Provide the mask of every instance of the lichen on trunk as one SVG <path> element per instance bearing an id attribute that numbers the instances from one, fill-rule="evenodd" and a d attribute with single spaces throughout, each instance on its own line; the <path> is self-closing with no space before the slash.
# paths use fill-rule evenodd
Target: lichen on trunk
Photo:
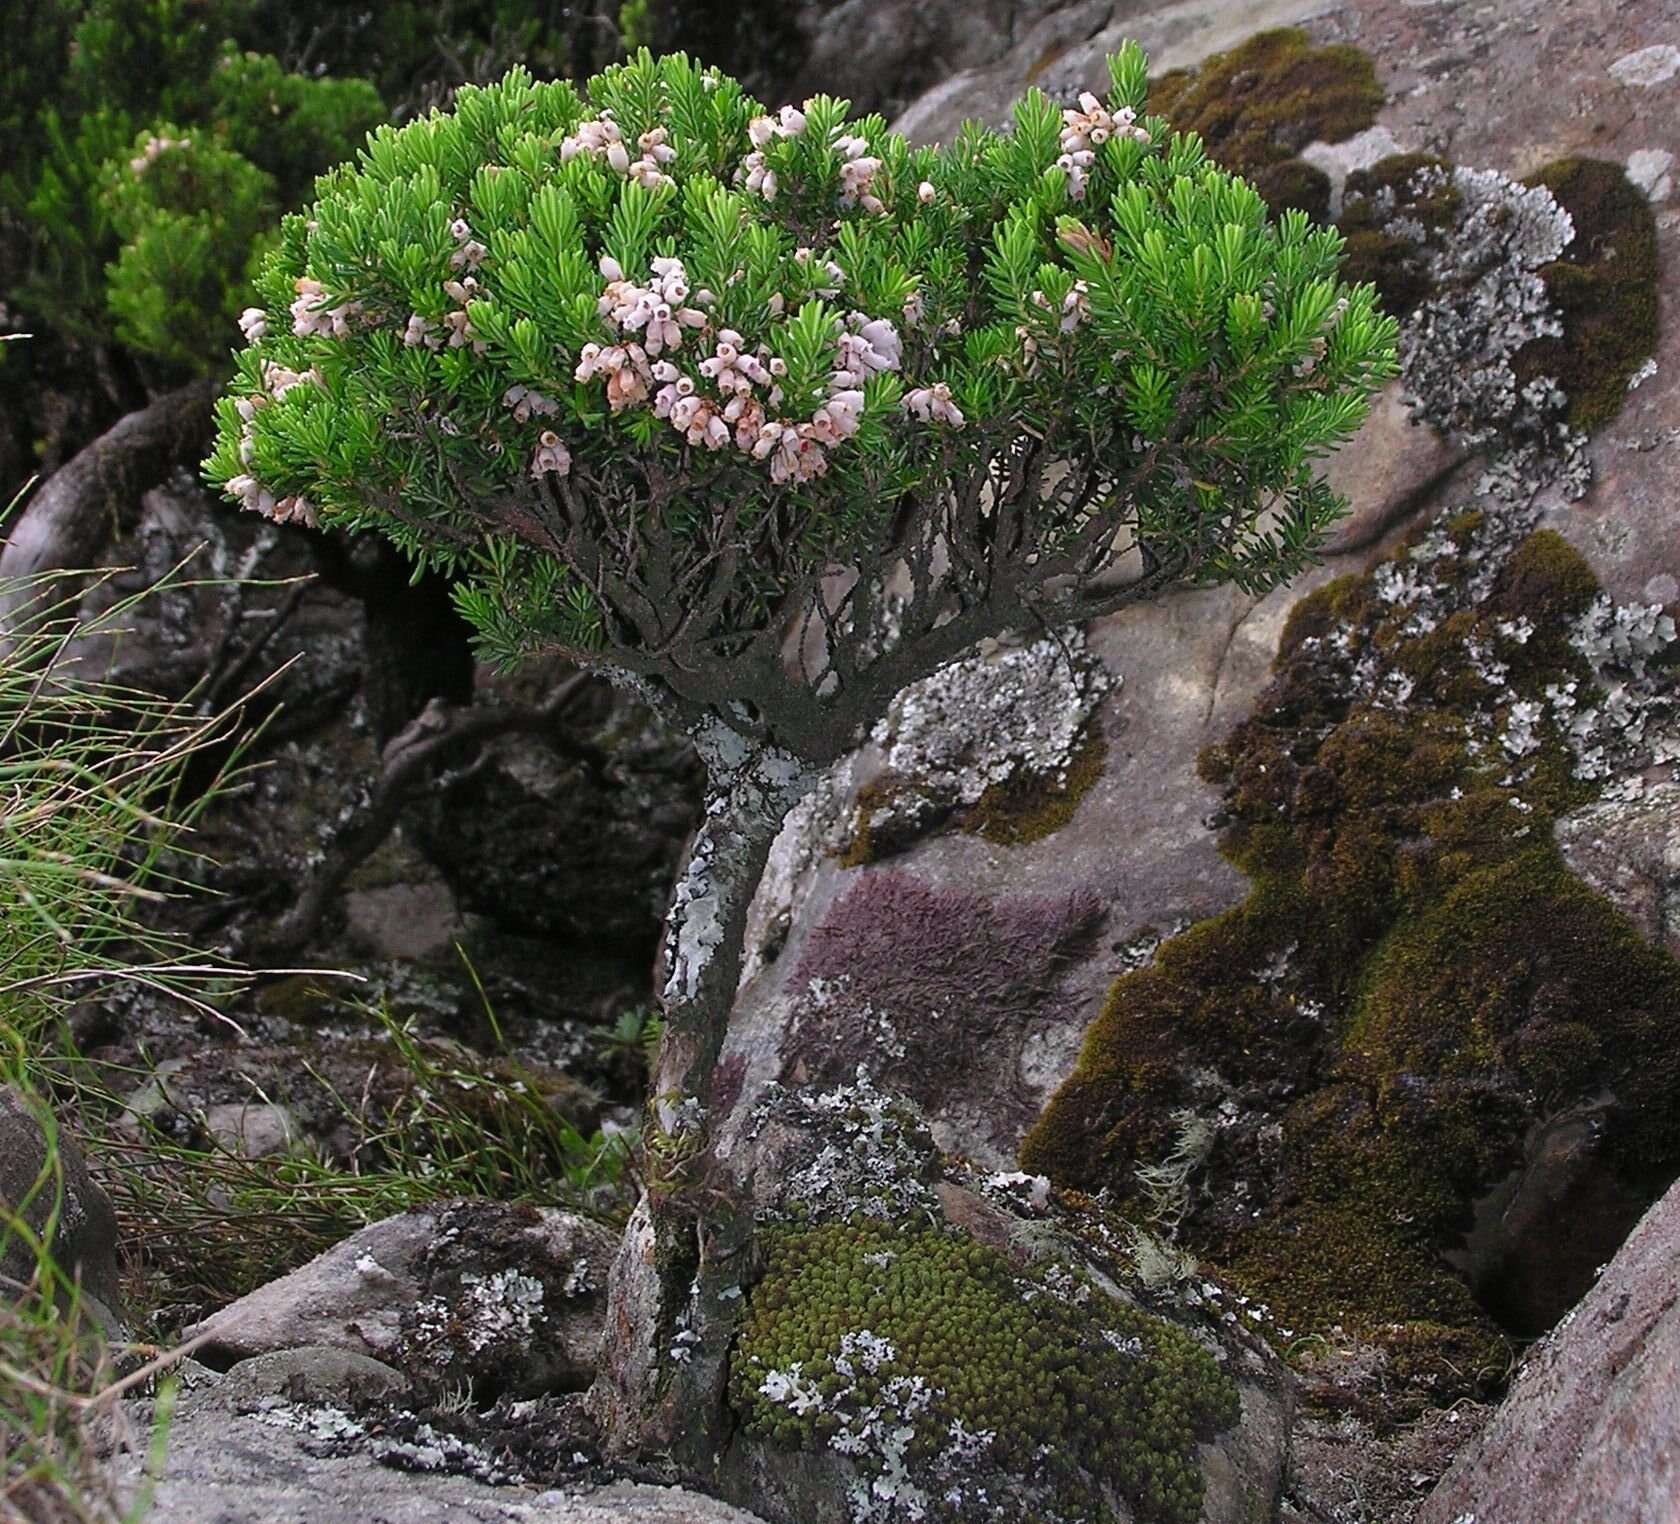
<path id="1" fill-rule="evenodd" d="M 607 1331 L 591 1403 L 613 1453 L 668 1453 L 683 1477 L 703 1479 L 714 1472 L 725 1435 L 727 1360 L 751 1259 L 754 1217 L 739 1188 L 710 1154 L 713 1126 L 725 1104 L 714 1092 L 714 1079 L 743 967 L 748 912 L 782 821 L 817 781 L 817 768 L 775 745 L 754 739 L 714 715 L 691 719 L 685 726 L 708 768 L 707 811 L 674 892 L 666 926 L 663 1031 L 644 1128 L 645 1193 L 629 1225 L 612 1271 Z"/>

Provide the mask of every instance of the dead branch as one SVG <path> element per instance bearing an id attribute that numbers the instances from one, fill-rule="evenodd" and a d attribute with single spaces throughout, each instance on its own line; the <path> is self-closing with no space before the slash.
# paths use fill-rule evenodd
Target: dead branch
<path id="1" fill-rule="evenodd" d="M 564 734 L 557 724 L 594 679 L 593 673 L 578 673 L 557 687 L 541 704 L 526 706 L 473 706 L 458 709 L 433 698 L 413 721 L 387 743 L 382 751 L 380 774 L 366 803 L 331 837 L 322 862 L 302 888 L 294 907 L 258 943 L 265 957 L 298 951 L 316 931 L 327 907 L 351 872 L 383 842 L 396 822 L 400 809 L 441 756 L 462 744 L 514 733 L 539 734 L 598 774 L 606 768 L 606 756 L 590 743 Z"/>

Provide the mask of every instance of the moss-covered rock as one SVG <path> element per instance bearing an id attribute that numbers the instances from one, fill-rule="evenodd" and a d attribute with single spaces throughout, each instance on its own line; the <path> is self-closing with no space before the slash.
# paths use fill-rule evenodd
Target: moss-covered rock
<path id="1" fill-rule="evenodd" d="M 1397 318 L 1406 319 L 1433 290 L 1428 257 L 1430 241 L 1447 233 L 1455 219 L 1461 200 L 1444 161 L 1424 153 L 1395 154 L 1348 176 L 1343 193 L 1343 209 L 1338 225 L 1345 238 L 1344 279 L 1375 284 L 1384 309 Z"/>
<path id="2" fill-rule="evenodd" d="M 1194 70 L 1172 70 L 1150 84 L 1149 109 L 1167 118 L 1175 130 L 1200 133 L 1213 160 L 1254 182 L 1275 214 L 1295 206 L 1322 220 L 1328 213 L 1329 185 L 1325 175 L 1295 157 L 1313 141 L 1338 142 L 1371 126 L 1385 98 L 1369 55 L 1343 43 L 1317 48 L 1300 29 L 1286 28 L 1259 33 L 1234 49 L 1210 57 Z"/>
<path id="3" fill-rule="evenodd" d="M 978 834 L 997 845 L 1015 845 L 1040 840 L 1056 833 L 1071 821 L 1080 801 L 1102 775 L 1107 753 L 1106 739 L 1094 728 L 1079 745 L 1060 774 L 1053 778 L 1021 774 L 990 786 L 977 802 L 959 815 L 958 828 Z"/>
<path id="4" fill-rule="evenodd" d="M 1289 1399 L 1280 1366 L 1245 1326 L 1234 1326 L 1215 1284 L 1151 1293 L 1131 1270 L 1124 1224 L 1096 1202 L 1025 1174 L 988 1174 L 936 1149 L 916 1108 L 860 1074 L 850 1086 L 771 1090 L 753 1111 L 754 1196 L 760 1222 L 756 1270 L 746 1284 L 727 1388 L 740 1425 L 719 1481 L 725 1494 L 768 1515 L 814 1524 L 894 1524 L 937 1520 L 1053 1524 L 1270 1518 L 1281 1484 Z"/>
<path id="5" fill-rule="evenodd" d="M 1575 156 L 1546 165 L 1525 183 L 1546 187 L 1573 219 L 1577 235 L 1559 258 L 1539 271 L 1550 298 L 1562 314 L 1563 335 L 1536 339 L 1515 356 L 1512 365 L 1523 384 L 1545 375 L 1556 378 L 1569 400 L 1568 418 L 1573 427 L 1589 431 L 1602 426 L 1619 412 L 1632 376 L 1656 348 L 1658 313 L 1658 274 L 1655 220 L 1650 205 L 1619 164 Z"/>
<path id="6" fill-rule="evenodd" d="M 1520 1167 L 1532 1125 L 1573 1106 L 1605 1105 L 1601 1165 L 1639 1201 L 1680 1166 L 1680 968 L 1567 871 L 1550 838 L 1551 820 L 1596 795 L 1610 769 L 1600 748 L 1644 725 L 1636 702 L 1625 725 L 1611 719 L 1638 656 L 1607 669 L 1604 621 L 1632 630 L 1640 611 L 1610 612 L 1587 565 L 1556 533 L 1534 532 L 1513 547 L 1502 524 L 1473 512 L 1449 518 L 1364 574 L 1324 584 L 1291 611 L 1270 685 L 1252 717 L 1202 757 L 1202 773 L 1225 791 L 1223 853 L 1253 881 L 1245 903 L 1163 944 L 1153 963 L 1118 980 L 1086 1038 L 1078 1066 L 1025 1141 L 1023 1167 L 1146 1208 L 1136 1170 L 1161 1157 L 1182 1110 L 1226 1108 L 1202 1193 L 1183 1223 L 1188 1247 L 1228 1271 L 1297 1335 L 1335 1328 L 1392 1345 L 1391 1376 L 1407 1371 L 1435 1398 L 1478 1390 L 1477 1375 L 1501 1372 L 1500 1330 L 1460 1267 L 1474 1203 Z M 1449 1342 L 1474 1355 L 1467 1361 L 1426 1356 Z M 1566 1306 L 1585 1286 L 1556 1287 Z"/>
<path id="7" fill-rule="evenodd" d="M 1044 1499 L 1038 1518 L 1113 1518 L 1104 1496 L 1111 1487 L 1132 1504 L 1139 1519 L 1189 1524 L 1200 1516 L 1204 1486 L 1195 1445 L 1238 1419 L 1238 1392 L 1212 1355 L 1184 1330 L 1138 1309 L 1110 1301 L 1089 1281 L 1060 1266 L 1018 1274 L 1002 1254 L 954 1229 L 911 1229 L 860 1216 L 854 1220 L 767 1234 L 765 1277 L 752 1293 L 731 1374 L 731 1398 L 749 1431 L 793 1448 L 826 1444 L 877 1472 L 869 1491 L 896 1500 L 902 1518 L 969 1519 L 988 1501 L 987 1470 L 1015 1473 Z M 990 1518 L 1028 1517 L 989 1509 Z"/>

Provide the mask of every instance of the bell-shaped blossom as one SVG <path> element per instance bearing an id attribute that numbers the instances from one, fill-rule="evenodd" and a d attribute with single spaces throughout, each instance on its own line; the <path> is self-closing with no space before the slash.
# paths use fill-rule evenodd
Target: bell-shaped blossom
<path id="1" fill-rule="evenodd" d="M 538 444 L 534 452 L 529 474 L 535 479 L 550 472 L 563 476 L 569 473 L 573 461 L 568 448 L 560 436 L 551 430 L 544 430 L 539 436 Z"/>
<path id="2" fill-rule="evenodd" d="M 954 429 L 960 429 L 965 423 L 964 415 L 952 398 L 948 384 L 940 381 L 931 387 L 918 387 L 905 394 L 902 404 L 913 416 L 923 421 L 935 421 L 947 424 Z"/>

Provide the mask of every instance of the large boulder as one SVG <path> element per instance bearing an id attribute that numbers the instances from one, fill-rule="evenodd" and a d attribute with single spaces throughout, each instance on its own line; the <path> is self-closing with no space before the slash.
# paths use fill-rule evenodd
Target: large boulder
<path id="1" fill-rule="evenodd" d="M 1533 1520 L 1592 1520 L 1596 1524 L 1644 1524 L 1680 1516 L 1680 1187 L 1674 1188 L 1647 1213 L 1592 1289 L 1548 1337 L 1528 1353 L 1510 1393 L 1490 1423 L 1460 1456 L 1418 1514 L 1416 1524 L 1455 1524 L 1472 1516 L 1479 1524 L 1527 1524 Z"/>
<path id="2" fill-rule="evenodd" d="M 108 1333 L 118 1332 L 121 1303 L 117 1220 L 108 1198 L 91 1176 L 77 1143 L 53 1121 L 50 1109 L 11 1086 L 0 1086 L 0 1209 L 19 1215 L 32 1236 L 44 1240 L 60 1275 L 78 1284 L 89 1308 Z M 0 1295 L 10 1300 L 35 1277 L 37 1254 L 21 1235 L 0 1230 Z"/>
<path id="3" fill-rule="evenodd" d="M 1096 623 L 1066 654 L 1108 679 L 1057 757 L 1010 750 L 1023 719 L 1070 700 L 1069 672 L 978 654 L 955 720 L 975 775 L 1008 778 L 1014 807 L 1048 828 L 988 836 L 972 801 L 949 798 L 942 758 L 906 769 L 895 719 L 788 820 L 754 909 L 745 980 L 725 1050 L 725 1153 L 753 1150 L 743 1119 L 778 1084 L 833 1084 L 858 1060 L 922 1107 L 938 1144 L 1005 1171 L 1031 1132 L 1027 1165 L 1108 1193 L 1135 1217 L 1156 1208 L 1145 1182 L 1181 1173 L 1180 1238 L 1270 1306 L 1314 1400 L 1381 1435 L 1431 1406 L 1498 1392 L 1510 1345 L 1556 1320 L 1680 1165 L 1671 1031 L 1680 986 L 1673 961 L 1674 617 L 1680 574 L 1671 509 L 1680 491 L 1680 338 L 1654 323 L 1657 277 L 1677 227 L 1649 128 L 1651 106 L 1680 76 L 1648 47 L 1654 12 L 1636 5 L 1590 35 L 1533 0 L 1488 13 L 1351 0 L 1306 23 L 1306 38 L 1247 47 L 1245 31 L 1307 17 L 1309 7 L 1259 6 L 1202 25 L 1193 5 L 1129 14 L 1071 4 L 1037 16 L 1000 60 L 953 76 L 904 111 L 897 126 L 932 141 L 972 115 L 998 122 L 1029 82 L 1061 98 L 1106 85 L 1102 54 L 1133 34 L 1161 70 L 1219 53 L 1208 76 L 1175 79 L 1161 97 L 1214 110 L 1221 78 L 1253 121 L 1289 101 L 1254 94 L 1281 46 L 1304 63 L 1290 88 L 1307 97 L 1350 40 L 1367 50 L 1387 98 L 1325 123 L 1316 147 L 1287 122 L 1275 138 L 1335 195 L 1358 278 L 1376 278 L 1404 322 L 1404 373 L 1329 470 L 1353 506 L 1323 568 L 1261 600 L 1229 590 L 1184 592 Z M 1443 1420 L 1384 1461 L 1432 1477 L 1454 1436 Z M 1215 142 L 1213 152 L 1253 152 L 1262 134 Z M 1567 90 L 1520 90 L 1538 68 Z"/>

